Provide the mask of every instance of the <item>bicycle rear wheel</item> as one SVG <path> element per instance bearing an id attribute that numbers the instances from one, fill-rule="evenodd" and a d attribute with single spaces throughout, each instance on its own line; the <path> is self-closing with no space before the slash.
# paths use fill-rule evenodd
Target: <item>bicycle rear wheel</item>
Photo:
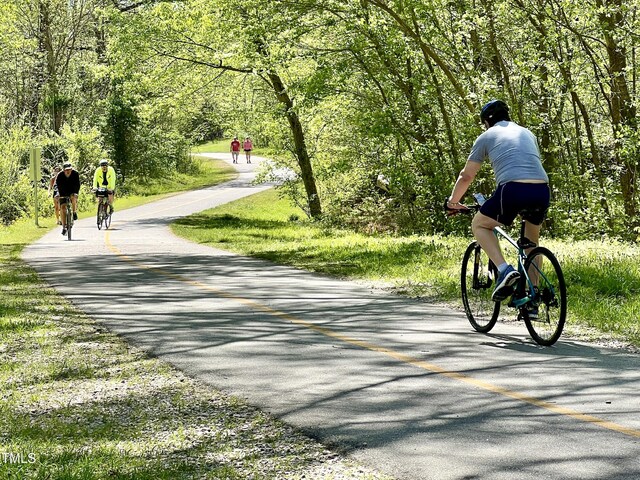
<path id="1" fill-rule="evenodd" d="M 561 336 L 566 319 L 567 305 L 566 287 L 562 271 L 559 263 L 551 251 L 543 247 L 538 247 L 532 250 L 525 263 L 525 268 L 535 284 L 535 277 L 538 277 L 536 295 L 533 299 L 533 305 L 538 307 L 537 317 L 531 314 L 529 310 L 523 308 L 523 316 L 526 327 L 534 341 L 539 344 L 545 346 L 553 345 Z"/>
<path id="2" fill-rule="evenodd" d="M 466 315 L 473 328 L 478 332 L 487 333 L 493 328 L 497 321 L 501 303 L 492 301 L 491 297 L 497 272 L 495 267 L 478 243 L 474 241 L 467 247 L 463 259 L 461 273 L 461 281 L 462 299 Z"/>

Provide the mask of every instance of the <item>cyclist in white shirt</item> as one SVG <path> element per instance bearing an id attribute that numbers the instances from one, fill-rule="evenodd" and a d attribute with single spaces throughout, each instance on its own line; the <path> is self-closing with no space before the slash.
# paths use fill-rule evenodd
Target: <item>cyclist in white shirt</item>
<path id="1" fill-rule="evenodd" d="M 475 141 L 466 163 L 459 175 L 451 194 L 447 199 L 445 208 L 450 211 L 467 209 L 460 201 L 480 169 L 483 161 L 488 158 L 493 168 L 497 186 L 495 192 L 482 206 L 472 220 L 472 228 L 475 238 L 499 270 L 499 274 L 492 297 L 493 301 L 501 301 L 512 295 L 514 286 L 520 277 L 520 273 L 506 262 L 493 230 L 495 226 L 511 225 L 517 215 L 522 213 L 525 220 L 525 236 L 534 243 L 538 244 L 541 226 L 550 203 L 549 179 L 542 165 L 536 137 L 527 129 L 510 120 L 508 107 L 502 100 L 492 100 L 482 108 L 480 118 L 486 130 Z"/>

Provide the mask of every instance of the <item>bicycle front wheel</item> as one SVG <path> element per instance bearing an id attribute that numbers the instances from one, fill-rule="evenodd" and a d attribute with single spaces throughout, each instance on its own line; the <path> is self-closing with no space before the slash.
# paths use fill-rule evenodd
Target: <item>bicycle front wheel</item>
<path id="1" fill-rule="evenodd" d="M 537 287 L 537 292 L 532 300 L 533 306 L 537 306 L 537 315 L 531 313 L 532 309 L 523 309 L 524 322 L 533 340 L 540 345 L 547 346 L 553 345 L 561 336 L 566 319 L 567 303 L 566 286 L 560 264 L 551 251 L 543 247 L 536 247 L 528 256 L 525 266 L 531 280 Z"/>
<path id="2" fill-rule="evenodd" d="M 72 215 L 73 215 L 71 208 L 67 209 L 67 218 L 66 223 L 67 221 L 67 226 L 66 230 L 68 240 L 71 241 L 72 237 L 72 233 L 73 219 Z"/>
<path id="3" fill-rule="evenodd" d="M 112 214 L 108 212 L 108 207 L 109 206 L 105 205 L 105 211 L 104 224 L 106 229 L 108 229 L 110 227 L 112 218 Z"/>
<path id="4" fill-rule="evenodd" d="M 97 215 L 96 219 L 97 223 L 97 228 L 100 230 L 102 228 L 102 224 L 104 220 L 105 210 L 104 205 L 101 200 L 100 200 L 98 204 Z"/>
<path id="5" fill-rule="evenodd" d="M 493 302 L 491 298 L 497 275 L 495 267 L 478 243 L 474 241 L 466 249 L 463 259 L 461 273 L 461 281 L 462 299 L 466 315 L 473 328 L 478 332 L 487 333 L 493 328 L 497 321 L 500 308 L 500 302 Z"/>

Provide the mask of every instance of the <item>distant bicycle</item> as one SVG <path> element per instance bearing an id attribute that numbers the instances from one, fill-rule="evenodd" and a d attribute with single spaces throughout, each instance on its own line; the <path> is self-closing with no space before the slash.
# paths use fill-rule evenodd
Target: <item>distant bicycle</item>
<path id="1" fill-rule="evenodd" d="M 72 205 L 71 198 L 66 196 L 60 196 L 59 199 L 60 206 L 64 214 L 63 225 L 64 230 L 66 230 L 67 239 L 70 241 L 72 237 L 72 229 L 74 221 L 73 216 Z"/>
<path id="2" fill-rule="evenodd" d="M 495 235 L 502 238 L 516 250 L 518 267 L 521 277 L 507 306 L 518 310 L 518 320 L 523 320 L 529 333 L 535 342 L 544 346 L 553 345 L 561 336 L 566 319 L 567 301 L 565 280 L 559 262 L 549 249 L 542 247 L 537 247 L 524 236 L 526 221 L 522 220 L 519 240 L 514 240 L 500 227 L 494 228 Z M 497 268 L 476 241 L 472 241 L 466 249 L 463 259 L 461 273 L 462 300 L 467 317 L 473 328 L 478 332 L 487 333 L 495 326 L 502 303 L 491 300 L 494 283 L 498 276 Z M 476 204 L 468 207 L 470 212 L 477 212 L 485 201 L 481 194 L 475 194 Z M 528 253 L 524 252 L 529 249 L 533 249 Z"/>
<path id="3" fill-rule="evenodd" d="M 98 203 L 96 220 L 99 231 L 104 224 L 105 229 L 109 229 L 111 222 L 112 214 L 110 213 L 108 197 L 110 191 L 105 188 L 99 188 L 95 190 L 96 197 L 98 198 Z"/>

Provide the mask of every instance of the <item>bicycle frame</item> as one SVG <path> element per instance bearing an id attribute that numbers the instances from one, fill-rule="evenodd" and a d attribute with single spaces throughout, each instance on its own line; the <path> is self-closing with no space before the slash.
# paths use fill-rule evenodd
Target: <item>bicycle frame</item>
<path id="1" fill-rule="evenodd" d="M 110 213 L 108 213 L 109 201 L 108 194 L 109 196 L 109 190 L 102 188 L 100 188 L 95 190 L 97 201 L 98 206 L 96 218 L 97 220 L 97 226 L 99 230 L 102 228 L 103 222 L 106 229 L 110 227 Z"/>
<path id="2" fill-rule="evenodd" d="M 511 246 L 517 250 L 518 264 L 518 270 L 521 276 L 515 291 L 510 300 L 508 306 L 519 309 L 530 302 L 538 300 L 538 296 L 537 286 L 533 281 L 524 266 L 527 260 L 527 255 L 526 250 L 538 246 L 524 236 L 525 223 L 523 219 L 520 228 L 520 238 L 517 242 L 501 227 L 495 227 L 493 230 L 497 236 L 505 239 Z M 545 284 L 551 290 L 551 294 L 555 297 L 557 293 L 551 281 L 549 279 L 535 262 L 532 262 L 530 266 L 534 268 L 537 275 L 544 280 Z"/>
<path id="3" fill-rule="evenodd" d="M 72 200 L 70 196 L 60 196 L 59 199 L 61 210 L 61 215 L 64 215 L 65 221 L 64 219 L 63 225 L 66 230 L 68 240 L 71 240 L 71 229 L 73 225 L 73 215 Z"/>
<path id="4" fill-rule="evenodd" d="M 72 218 L 72 204 L 71 197 L 59 196 L 58 199 L 61 209 L 61 213 L 65 214 L 65 220 L 62 225 L 70 224 L 69 219 Z"/>
<path id="5" fill-rule="evenodd" d="M 507 306 L 518 311 L 518 320 L 523 320 L 533 340 L 541 346 L 551 346 L 560 338 L 566 320 L 567 306 L 566 286 L 560 265 L 557 259 L 549 249 L 537 245 L 525 237 L 526 221 L 522 219 L 519 237 L 516 241 L 502 226 L 493 227 L 493 232 L 498 240 L 503 239 L 517 252 L 517 271 L 521 273 Z M 498 320 L 501 305 L 500 301 L 493 300 L 491 290 L 498 277 L 496 266 L 482 249 L 477 240 L 473 240 L 467 247 L 463 256 L 461 272 L 461 280 L 462 300 L 467 318 L 475 330 L 482 333 L 490 332 Z M 478 212 L 485 201 L 481 194 L 475 194 L 476 204 L 466 208 L 465 213 Z"/>
<path id="6" fill-rule="evenodd" d="M 519 308 L 531 301 L 535 298 L 536 287 L 529 274 L 524 267 L 527 258 L 526 250 L 537 246 L 525 237 L 525 221 L 521 220 L 520 239 L 516 241 L 501 227 L 495 227 L 493 230 L 497 237 L 505 239 L 517 252 L 518 270 L 522 276 L 515 293 L 512 297 L 509 306 Z M 531 263 L 538 273 L 546 282 L 550 284 L 549 280 L 535 263 Z M 557 293 L 552 289 L 552 294 Z M 525 281 L 528 288 L 525 289 Z"/>
<path id="7" fill-rule="evenodd" d="M 526 250 L 538 246 L 525 237 L 525 220 L 522 218 L 521 223 L 519 240 L 514 240 L 502 227 L 498 226 L 494 227 L 493 231 L 496 236 L 504 239 L 517 251 L 518 269 L 522 279 L 518 284 L 516 292 L 511 298 L 508 306 L 519 308 L 531 301 L 535 295 L 536 287 L 524 267 L 527 257 Z M 486 200 L 482 194 L 473 194 L 476 204 L 472 210 L 478 211 L 480 207 Z M 531 264 L 536 268 L 538 275 L 541 275 L 548 283 L 548 279 L 536 264 Z M 525 291 L 525 280 L 528 287 Z M 553 295 L 557 292 L 552 291 Z"/>

